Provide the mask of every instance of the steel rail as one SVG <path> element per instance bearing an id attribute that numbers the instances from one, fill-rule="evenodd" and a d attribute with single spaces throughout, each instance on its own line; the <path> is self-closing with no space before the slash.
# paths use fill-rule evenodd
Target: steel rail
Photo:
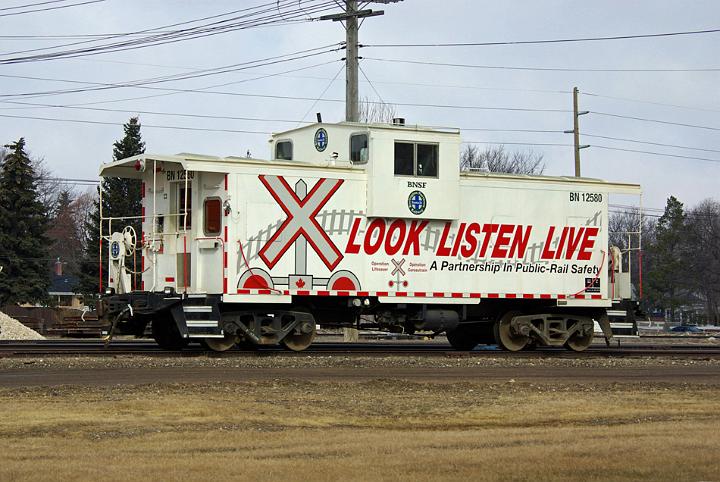
<path id="1" fill-rule="evenodd" d="M 592 346 L 584 352 L 576 353 L 560 348 L 539 348 L 535 350 L 512 353 L 500 350 L 493 346 L 481 346 L 470 352 L 455 351 L 446 343 L 400 342 L 341 343 L 322 342 L 316 343 L 303 352 L 291 352 L 278 347 L 259 347 L 253 350 L 232 350 L 221 353 L 210 351 L 199 345 L 192 345 L 181 351 L 167 351 L 160 348 L 152 341 L 115 341 L 106 347 L 103 342 L 95 340 L 84 341 L 72 340 L 33 340 L 31 341 L 0 341 L 0 358 L 50 356 L 110 356 L 125 355 L 175 357 L 195 357 L 199 356 L 222 357 L 291 356 L 320 356 L 325 355 L 370 356 L 404 355 L 421 356 L 470 357 L 549 357 L 572 358 L 597 357 L 668 356 L 689 357 L 720 357 L 720 346 L 702 345 L 631 345 L 606 347 L 599 345 Z"/>

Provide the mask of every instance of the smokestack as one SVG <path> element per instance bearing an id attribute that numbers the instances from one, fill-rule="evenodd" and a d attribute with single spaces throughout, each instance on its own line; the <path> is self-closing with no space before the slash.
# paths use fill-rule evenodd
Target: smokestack
<path id="1" fill-rule="evenodd" d="M 63 272 L 62 263 L 58 257 L 55 263 L 55 269 L 54 269 L 56 277 L 57 276 L 62 276 Z"/>

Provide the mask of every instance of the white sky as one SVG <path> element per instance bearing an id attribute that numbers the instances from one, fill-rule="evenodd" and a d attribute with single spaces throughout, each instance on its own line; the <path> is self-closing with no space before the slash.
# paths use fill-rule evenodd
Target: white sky
<path id="1" fill-rule="evenodd" d="M 576 85 L 583 92 L 699 108 L 704 110 L 671 107 L 581 95 L 580 109 L 713 127 L 716 131 L 590 115 L 580 118 L 583 133 L 700 148 L 712 151 L 682 149 L 585 137 L 582 143 L 716 159 L 712 162 L 590 148 L 582 151 L 582 175 L 643 184 L 645 206 L 664 207 L 666 197 L 673 194 L 690 207 L 707 197 L 716 197 L 720 164 L 720 72 L 559 72 L 494 69 L 474 69 L 386 62 L 366 59 L 360 64 L 385 102 L 571 110 L 571 94 L 532 91 L 569 91 Z M 359 33 L 364 44 L 505 41 L 653 33 L 719 28 L 720 4 L 716 1 L 619 1 L 586 2 L 553 0 L 502 2 L 406 0 L 402 3 L 370 6 L 386 12 L 384 16 L 367 19 Z M 161 97 L 96 104 L 89 107 L 121 109 L 128 113 L 19 106 L 0 96 L 0 142 L 8 143 L 24 135 L 33 156 L 43 157 L 59 177 L 96 178 L 99 164 L 111 160 L 113 142 L 122 137 L 122 127 L 1 117 L 7 115 L 89 120 L 122 124 L 137 110 L 289 120 L 312 119 L 319 110 L 327 123 L 344 119 L 343 103 L 277 99 L 243 96 L 178 93 Z M 345 32 L 337 22 L 311 22 L 243 30 L 168 45 L 66 60 L 0 65 L 0 91 L 2 95 L 72 88 L 79 84 L 1 77 L 11 75 L 112 83 L 180 73 L 270 57 L 343 41 Z M 566 44 L 438 48 L 362 48 L 362 57 L 500 66 L 608 69 L 679 69 L 720 68 L 720 33 L 702 35 Z M 38 13 L 0 17 L 0 35 L 61 35 L 136 31 L 255 6 L 268 0 L 228 1 L 110 0 L 98 3 Z M 216 155 L 244 155 L 248 149 L 257 157 L 268 157 L 267 135 L 149 128 L 149 124 L 270 132 L 295 127 L 297 122 L 221 120 L 140 114 L 148 153 L 192 152 Z M 331 61 L 335 62 L 299 72 L 220 87 L 225 92 L 317 98 L 327 88 L 325 99 L 344 99 L 343 51 L 249 70 L 157 85 L 188 90 L 237 81 Z M 571 113 L 527 112 L 400 106 L 397 113 L 412 124 L 456 126 L 462 128 L 563 130 L 572 128 Z M 164 93 L 133 87 L 20 100 L 28 102 L 62 105 L 109 101 Z M 492 142 L 573 143 L 571 134 L 463 131 L 463 140 Z M 573 175 L 572 147 L 535 147 L 545 155 L 548 175 Z M 74 40 L 19 40 L 0 37 L 0 60 L 10 52 L 61 44 Z M 360 84 L 361 95 L 377 101 L 375 91 L 364 81 Z M 2 0 L 2 8 L 37 2 L 33 0 Z"/>

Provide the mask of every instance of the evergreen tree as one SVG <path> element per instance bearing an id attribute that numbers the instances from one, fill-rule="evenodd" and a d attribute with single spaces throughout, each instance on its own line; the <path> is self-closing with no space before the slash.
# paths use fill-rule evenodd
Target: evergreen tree
<path id="1" fill-rule="evenodd" d="M 656 306 L 670 311 L 670 321 L 674 322 L 677 308 L 689 302 L 688 283 L 686 265 L 684 258 L 687 253 L 687 246 L 685 242 L 686 218 L 683 208 L 683 204 L 672 195 L 667 201 L 664 213 L 659 219 L 655 227 L 654 239 L 649 248 L 651 269 L 647 276 L 648 284 L 648 296 Z"/>
<path id="2" fill-rule="evenodd" d="M 46 236 L 47 222 L 47 215 L 38 195 L 36 174 L 25 150 L 25 142 L 22 137 L 16 142 L 6 146 L 9 150 L 3 161 L 2 169 L 0 173 L 0 264 L 3 268 L 0 278 L 0 305 L 10 303 L 35 303 L 46 299 L 50 278 L 48 263 L 48 240 Z"/>
<path id="3" fill-rule="evenodd" d="M 139 216 L 141 212 L 141 181 L 135 179 L 113 178 L 104 178 L 101 183 L 102 195 L 102 209 L 103 217 L 114 217 Z M 98 196 L 94 204 L 93 212 L 85 227 L 86 236 L 84 254 L 80 267 L 80 283 L 79 290 L 86 294 L 94 294 L 99 292 L 99 268 L 100 230 L 99 222 L 100 212 L 99 189 Z M 113 161 L 119 160 L 141 154 L 145 152 L 145 145 L 142 140 L 140 131 L 141 125 L 137 117 L 133 117 L 124 126 L 124 137 L 113 144 Z M 116 220 L 112 226 L 112 231 L 119 231 L 127 225 L 133 226 L 139 238 L 141 231 L 141 224 L 139 219 L 122 222 Z M 107 254 L 107 243 L 103 241 L 103 272 L 106 272 Z M 108 236 L 108 223 L 103 223 L 103 235 Z M 127 263 L 132 263 L 131 258 Z"/>

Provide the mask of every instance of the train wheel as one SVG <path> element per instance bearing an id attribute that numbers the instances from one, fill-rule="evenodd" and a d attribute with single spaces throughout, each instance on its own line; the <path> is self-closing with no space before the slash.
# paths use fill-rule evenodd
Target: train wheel
<path id="1" fill-rule="evenodd" d="M 310 322 L 303 322 L 290 333 L 283 338 L 280 343 L 289 350 L 294 351 L 302 351 L 309 347 L 313 341 L 316 335 L 315 324 Z"/>
<path id="2" fill-rule="evenodd" d="M 466 330 L 459 328 L 457 329 L 446 332 L 446 336 L 453 349 L 460 351 L 472 351 L 478 343 L 476 339 Z"/>
<path id="3" fill-rule="evenodd" d="M 495 324 L 495 338 L 499 346 L 503 349 L 514 352 L 522 350 L 527 345 L 530 340 L 529 336 L 515 333 L 511 326 L 511 321 L 513 317 L 520 315 L 520 313 L 516 311 L 509 311 L 502 316 Z"/>
<path id="4" fill-rule="evenodd" d="M 538 345 L 536 340 L 532 339 L 529 340 L 529 341 L 523 349 L 525 351 L 532 351 L 536 350 Z"/>
<path id="5" fill-rule="evenodd" d="M 238 341 L 238 337 L 235 335 L 226 333 L 223 338 L 205 338 L 203 341 L 206 346 L 210 349 L 216 352 L 223 352 L 228 350 L 232 348 L 236 345 Z"/>
<path id="6" fill-rule="evenodd" d="M 156 342 L 162 349 L 174 351 L 181 350 L 188 344 L 188 340 L 182 338 L 176 325 L 172 317 L 164 317 L 162 318 L 153 319 L 151 324 L 152 336 Z"/>
<path id="7" fill-rule="evenodd" d="M 565 343 L 565 347 L 570 350 L 577 352 L 581 352 L 585 350 L 592 344 L 594 334 L 591 330 L 588 334 L 582 335 L 578 333 L 573 334 Z"/>

